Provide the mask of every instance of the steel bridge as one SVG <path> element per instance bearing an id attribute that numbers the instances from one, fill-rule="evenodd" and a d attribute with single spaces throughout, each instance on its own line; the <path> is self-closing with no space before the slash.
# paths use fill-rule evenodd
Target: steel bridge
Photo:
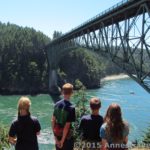
<path id="1" fill-rule="evenodd" d="M 69 50 L 74 49 L 80 47 L 84 47 L 93 51 L 99 55 L 103 55 L 109 57 L 112 61 L 114 63 L 124 70 L 128 75 L 142 86 L 146 90 L 150 93 L 150 0 L 124 0 L 119 3 L 105 11 L 99 14 L 93 18 L 85 22 L 79 26 L 64 34 L 61 37 L 54 40 L 48 45 L 46 47 L 50 71 L 50 89 L 53 85 L 57 85 L 57 80 L 53 78 L 56 72 L 54 70 L 57 68 L 59 60 L 61 59 L 62 55 L 65 55 Z"/>

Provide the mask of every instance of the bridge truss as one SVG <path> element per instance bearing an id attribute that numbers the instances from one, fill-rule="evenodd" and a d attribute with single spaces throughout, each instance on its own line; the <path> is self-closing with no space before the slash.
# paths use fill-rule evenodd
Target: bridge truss
<path id="1" fill-rule="evenodd" d="M 74 49 L 78 47 L 84 47 L 89 49 L 95 52 L 100 55 L 109 56 L 113 62 L 125 71 L 128 75 L 142 86 L 146 90 L 150 93 L 150 0 L 125 0 L 110 9 L 88 21 L 76 28 L 65 34 L 48 45 L 47 52 L 49 60 L 49 64 L 51 64 L 51 68 L 53 66 L 57 66 L 56 57 L 60 57 L 71 49 Z"/>

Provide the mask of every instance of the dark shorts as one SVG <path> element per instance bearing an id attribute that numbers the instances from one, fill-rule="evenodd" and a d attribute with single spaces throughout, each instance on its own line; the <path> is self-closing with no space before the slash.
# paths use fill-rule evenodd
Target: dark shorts
<path id="1" fill-rule="evenodd" d="M 56 150 L 73 150 L 74 146 L 74 141 L 72 137 L 71 139 L 69 139 L 65 140 L 63 147 L 61 149 L 56 146 Z"/>
<path id="2" fill-rule="evenodd" d="M 38 146 L 37 145 L 33 146 L 35 145 L 16 145 L 15 148 L 15 150 L 39 150 Z"/>

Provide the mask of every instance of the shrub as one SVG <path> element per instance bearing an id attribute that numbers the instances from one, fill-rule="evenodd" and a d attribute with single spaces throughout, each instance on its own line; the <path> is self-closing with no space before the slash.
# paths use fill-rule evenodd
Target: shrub
<path id="1" fill-rule="evenodd" d="M 149 127 L 145 133 L 143 139 L 143 143 L 148 144 L 150 145 L 150 125 Z"/>
<path id="2" fill-rule="evenodd" d="M 0 125 L 0 150 L 3 150 L 4 148 L 8 148 L 6 149 L 10 148 L 10 145 L 8 141 L 8 128 L 5 126 L 1 124 Z"/>
<path id="3" fill-rule="evenodd" d="M 80 135 L 79 128 L 81 117 L 86 114 L 89 113 L 89 109 L 86 106 L 86 105 L 88 101 L 86 97 L 85 89 L 86 89 L 85 87 L 80 80 L 77 79 L 75 82 L 75 88 L 79 90 L 77 90 L 75 91 L 74 96 L 75 101 L 76 113 L 76 121 L 74 125 L 74 133 L 75 141 L 80 141 Z"/>

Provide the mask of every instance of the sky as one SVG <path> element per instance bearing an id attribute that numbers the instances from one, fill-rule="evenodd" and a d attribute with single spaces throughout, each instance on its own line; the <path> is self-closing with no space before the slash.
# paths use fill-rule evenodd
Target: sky
<path id="1" fill-rule="evenodd" d="M 63 33 L 67 32 L 86 21 L 91 18 L 121 1 L 122 0 L 0 0 L 0 20 L 3 24 L 8 22 L 19 25 L 19 26 L 28 27 L 32 27 L 38 31 L 40 31 L 47 35 L 47 36 L 52 37 L 54 30 L 59 31 Z"/>

